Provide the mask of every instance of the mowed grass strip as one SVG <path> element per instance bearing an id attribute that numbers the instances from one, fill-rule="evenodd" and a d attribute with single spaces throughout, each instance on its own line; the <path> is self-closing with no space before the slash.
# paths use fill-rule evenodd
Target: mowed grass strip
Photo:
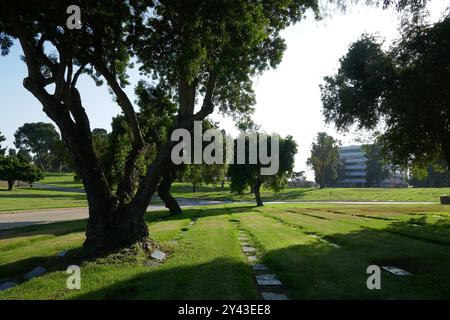
<path id="1" fill-rule="evenodd" d="M 215 214 L 214 216 L 200 216 L 195 226 L 189 228 L 176 245 L 172 247 L 171 254 L 165 263 L 158 266 L 149 267 L 134 263 L 102 263 L 88 262 L 81 265 L 82 290 L 66 290 L 66 282 L 68 275 L 65 271 L 65 265 L 58 271 L 53 271 L 43 276 L 24 283 L 14 288 L 0 292 L 0 299 L 254 299 L 258 298 L 251 271 L 240 251 L 237 232 L 230 224 L 226 215 Z M 45 251 L 48 257 L 70 244 L 76 248 L 80 246 L 83 239 L 82 233 L 75 232 L 49 239 L 41 239 L 35 250 L 32 249 L 33 243 L 16 248 L 9 242 L 8 259 L 4 258 L 1 264 L 6 272 L 9 266 L 42 256 Z M 155 218 L 164 214 L 149 215 L 150 232 L 153 238 L 163 243 L 171 239 L 183 230 L 194 215 L 203 214 L 204 210 L 188 210 L 186 215 L 162 221 L 155 221 Z M 26 239 L 20 239 L 20 235 L 16 234 L 17 241 L 29 241 L 31 236 L 25 233 Z M 26 270 L 28 266 L 19 265 L 21 270 Z M 44 236 L 36 234 L 35 237 Z"/>
<path id="2" fill-rule="evenodd" d="M 278 193 L 262 188 L 261 193 L 263 201 L 412 201 L 439 202 L 440 196 L 444 194 L 450 194 L 450 188 L 325 188 L 321 189 L 317 188 L 290 188 L 282 190 Z M 192 186 L 187 183 L 174 183 L 172 187 L 172 194 L 177 197 L 223 200 L 248 201 L 254 201 L 254 194 L 248 193 L 241 195 L 232 194 L 228 185 L 223 189 L 219 186 L 207 185 L 198 187 L 197 193 L 192 192 Z"/>
<path id="3" fill-rule="evenodd" d="M 0 214 L 3 212 L 43 209 L 60 208 L 87 207 L 86 195 L 81 193 L 65 192 L 27 188 L 15 188 L 11 191 L 0 190 Z"/>
<path id="4" fill-rule="evenodd" d="M 263 259 L 284 281 L 291 297 L 297 299 L 413 299 L 419 298 L 432 299 L 441 299 L 450 297 L 450 282 L 447 275 L 450 264 L 450 254 L 448 246 L 439 245 L 426 241 L 410 239 L 396 234 L 359 227 L 347 221 L 332 221 L 309 217 L 287 212 L 285 206 L 274 206 L 259 210 L 253 214 L 241 214 L 240 220 L 245 228 L 251 232 L 265 251 Z M 368 290 L 366 286 L 367 275 L 365 270 L 371 264 L 397 266 L 413 273 L 413 276 L 403 277 L 395 276 L 386 272 L 382 272 L 382 290 Z M 305 240 L 305 229 L 342 244 L 342 248 L 335 248 L 317 239 Z M 280 223 L 280 219 L 286 219 L 287 223 Z M 268 216 L 275 215 L 275 219 Z M 378 219 L 373 223 L 379 223 Z"/>
<path id="5" fill-rule="evenodd" d="M 406 237 L 435 243 L 439 244 L 450 245 L 450 218 L 448 214 L 450 209 L 444 206 L 417 206 L 411 205 L 397 206 L 386 206 L 382 205 L 368 206 L 343 205 L 336 209 L 331 210 L 330 207 L 316 207 L 284 205 L 273 208 L 266 208 L 264 214 L 271 214 L 272 218 L 282 219 L 287 223 L 292 223 L 297 226 L 301 226 L 305 232 L 311 231 L 329 237 L 337 233 L 346 233 L 364 229 L 378 230 L 381 232 L 387 232 L 400 235 Z"/>

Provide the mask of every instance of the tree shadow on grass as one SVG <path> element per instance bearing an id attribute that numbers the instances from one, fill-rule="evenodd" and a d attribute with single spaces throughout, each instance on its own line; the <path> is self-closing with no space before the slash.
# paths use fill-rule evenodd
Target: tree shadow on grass
<path id="1" fill-rule="evenodd" d="M 184 208 L 182 215 L 172 215 L 167 211 L 159 211 L 147 212 L 145 219 L 149 223 L 161 221 L 161 219 L 164 221 L 169 221 L 209 217 L 224 215 L 236 213 L 249 213 L 254 212 L 254 208 L 258 208 L 254 205 L 242 205 L 236 206 L 236 203 L 231 206 L 227 206 L 225 205 L 219 208 L 208 208 L 207 206 L 203 207 L 195 208 Z"/>
<path id="2" fill-rule="evenodd" d="M 155 267 L 148 267 L 148 272 L 142 273 L 130 279 L 115 282 L 113 285 L 109 285 L 97 290 L 80 295 L 75 298 L 80 299 L 175 299 L 179 300 L 186 299 L 254 299 L 258 297 L 253 278 L 251 268 L 243 262 L 224 258 L 218 258 L 208 262 L 190 266 L 178 267 L 161 266 Z"/>
<path id="3" fill-rule="evenodd" d="M 291 299 L 448 299 L 450 295 L 450 281 L 448 277 L 450 266 L 450 252 L 446 246 L 429 242 L 426 238 L 412 239 L 397 233 L 392 233 L 390 228 L 403 228 L 402 232 L 410 231 L 411 226 L 394 222 L 387 229 L 379 230 L 366 228 L 354 232 L 333 234 L 323 238 L 341 247 L 333 247 L 328 243 L 317 240 L 299 245 L 289 246 L 265 252 L 262 256 L 262 261 L 269 267 L 270 273 L 275 273 L 282 282 L 286 291 Z M 170 257 L 165 264 L 148 268 L 148 270 L 125 280 L 121 279 L 121 271 L 126 278 L 126 271 L 119 266 L 109 278 L 118 279 L 112 283 L 86 293 L 74 294 L 76 299 L 257 299 L 253 273 L 246 263 L 223 258 L 218 258 L 206 263 L 180 267 L 172 266 L 174 257 Z M 0 273 L 37 265 L 49 266 L 53 270 L 64 270 L 68 263 L 79 264 L 76 260 L 63 260 L 60 266 L 51 266 L 55 261 L 54 257 L 32 257 L 0 267 Z M 385 271 L 381 273 L 381 290 L 369 290 L 365 284 L 369 275 L 365 272 L 370 265 L 399 267 L 413 274 L 402 277 L 393 275 Z M 227 213 L 223 208 L 212 209 L 187 209 L 186 216 L 190 218 L 223 214 Z M 102 281 L 96 276 L 91 280 L 87 277 L 84 281 Z M 248 207 L 238 212 L 251 211 L 252 207 Z M 175 219 L 179 217 L 169 217 Z"/>
<path id="4" fill-rule="evenodd" d="M 385 230 L 385 231 L 404 236 L 413 239 L 425 241 L 441 245 L 450 246 L 450 219 L 444 218 L 438 220 L 432 223 L 427 221 L 427 216 L 422 216 L 417 218 L 412 218 L 406 221 L 398 221 L 391 224 Z"/>
<path id="5" fill-rule="evenodd" d="M 60 236 L 75 232 L 80 232 L 85 230 L 86 226 L 86 220 L 76 220 L 74 221 L 58 222 L 54 223 L 44 224 L 38 224 L 30 226 L 20 227 L 12 229 L 0 230 L 0 240 L 10 239 L 20 237 L 26 237 L 40 235 L 44 235 L 48 234 L 51 235 Z"/>
<path id="6" fill-rule="evenodd" d="M 20 282 L 27 280 L 22 277 L 34 268 L 38 266 L 44 267 L 50 272 L 65 270 L 69 265 L 74 264 L 79 265 L 85 261 L 89 261 L 84 257 L 81 246 L 70 250 L 64 258 L 59 258 L 55 255 L 44 256 L 40 255 L 31 257 L 0 265 L 0 279 L 13 279 Z"/>
<path id="7" fill-rule="evenodd" d="M 288 295 L 293 299 L 450 299 L 450 280 L 447 273 L 450 268 L 450 252 L 447 247 L 421 240 L 412 240 L 399 235 L 380 232 L 376 230 L 364 229 L 343 234 L 334 234 L 325 239 L 341 246 L 337 248 L 319 240 L 303 245 L 297 245 L 267 252 L 263 257 L 263 262 L 287 285 Z M 413 274 L 409 276 L 396 276 L 386 271 L 381 270 L 381 290 L 368 290 L 366 283 L 369 276 L 366 271 L 370 265 L 385 266 L 395 266 Z"/>

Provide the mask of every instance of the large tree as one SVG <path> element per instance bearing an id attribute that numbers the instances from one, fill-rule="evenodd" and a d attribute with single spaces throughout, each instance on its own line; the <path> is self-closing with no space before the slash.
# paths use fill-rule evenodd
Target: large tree
<path id="1" fill-rule="evenodd" d="M 15 139 L 14 146 L 20 150 L 24 150 L 29 153 L 31 152 L 35 157 L 34 162 L 44 171 L 55 171 L 55 166 L 59 167 L 58 151 L 61 146 L 60 136 L 56 130 L 53 124 L 41 122 L 35 123 L 26 123 L 22 126 L 18 128 L 14 135 Z"/>
<path id="2" fill-rule="evenodd" d="M 338 179 L 338 175 L 342 166 L 342 162 L 340 158 L 339 147 L 339 142 L 329 135 L 324 132 L 320 132 L 317 134 L 316 141 L 312 145 L 310 157 L 307 160 L 307 164 L 314 170 L 315 176 L 315 182 L 322 188 L 328 187 L 334 184 Z"/>
<path id="3" fill-rule="evenodd" d="M 437 162 L 430 164 L 426 167 L 418 167 L 416 166 L 412 167 L 410 177 L 408 183 L 415 187 L 450 187 L 450 171 L 446 170 L 446 165 L 445 161 L 441 160 Z"/>
<path id="4" fill-rule="evenodd" d="M 18 155 L 10 155 L 6 156 L 0 155 L 0 180 L 8 181 L 8 189 L 10 192 L 13 188 L 15 181 L 23 181 L 31 183 L 40 180 L 44 178 L 43 172 L 39 169 L 25 157 Z"/>
<path id="5" fill-rule="evenodd" d="M 227 1 L 223 0 L 193 1 L 112 1 L 105 5 L 103 1 L 54 1 L 44 4 L 20 0 L 0 2 L 0 43 L 3 55 L 7 53 L 13 39 L 17 39 L 22 48 L 28 72 L 23 84 L 41 103 L 44 111 L 58 126 L 66 144 L 73 155 L 75 168 L 82 178 L 86 190 L 89 208 L 85 248 L 95 252 L 139 243 L 148 248 L 148 229 L 143 218 L 149 203 L 170 162 L 170 152 L 174 142 L 162 145 L 137 187 L 138 160 L 147 148 L 133 105 L 123 88 L 127 83 L 127 68 L 132 62 L 131 57 L 136 53 L 145 71 L 176 96 L 178 101 L 177 120 L 173 127 L 192 129 L 194 119 L 201 121 L 216 109 L 236 115 L 250 111 L 254 102 L 251 77 L 279 64 L 285 47 L 279 31 L 300 20 L 307 8 L 317 9 L 316 0 Z M 88 73 L 97 81 L 105 80 L 124 114 L 132 136 L 132 148 L 128 155 L 123 177 L 114 193 L 100 165 L 93 146 L 90 126 L 76 82 L 82 73 Z M 78 4 L 82 11 L 81 29 L 69 29 L 66 24 L 68 5 Z M 199 111 L 194 111 L 196 98 L 202 99 Z"/>
<path id="6" fill-rule="evenodd" d="M 245 157 L 249 163 L 243 164 L 239 164 L 237 159 L 238 155 L 237 150 L 237 142 L 235 139 L 235 159 L 234 164 L 229 164 L 228 175 L 231 181 L 231 191 L 238 194 L 242 194 L 249 186 L 254 194 L 257 206 L 263 206 L 260 190 L 263 185 L 268 189 L 277 192 L 287 187 L 288 179 L 292 176 L 295 160 L 295 156 L 297 152 L 297 144 L 290 135 L 285 138 L 279 137 L 279 150 L 271 150 L 271 141 L 275 136 L 268 137 L 267 142 L 268 146 L 267 149 L 272 158 L 277 157 L 278 165 L 278 170 L 275 174 L 267 175 L 262 175 L 261 168 L 267 167 L 267 164 L 263 164 L 260 156 L 256 158 L 256 164 L 250 164 L 249 158 L 250 146 L 250 138 L 253 134 L 249 134 L 245 139 Z M 262 138 L 259 133 L 254 133 L 256 137 L 254 141 L 258 141 Z M 257 154 L 260 155 L 261 143 L 258 142 L 258 146 L 256 150 Z"/>
<path id="7" fill-rule="evenodd" d="M 366 162 L 366 186 L 371 187 L 380 186 L 380 183 L 389 176 L 389 171 L 388 164 L 386 161 L 386 156 L 383 154 L 382 147 L 379 143 L 375 143 L 371 144 L 367 144 L 362 146 L 364 152 L 367 159 Z"/>
<path id="8" fill-rule="evenodd" d="M 381 123 L 385 129 L 381 137 L 384 148 L 384 153 L 390 155 L 390 159 L 395 163 L 405 167 L 411 164 L 425 166 L 440 159 L 445 159 L 448 167 L 450 162 L 450 80 L 450 18 L 448 16 L 436 24 L 426 24 L 423 19 L 403 25 L 401 38 L 388 50 L 383 49 L 382 43 L 376 37 L 365 35 L 351 45 L 348 52 L 340 61 L 340 67 L 336 75 L 325 78 L 325 83 L 322 87 L 323 112 L 327 122 L 333 122 L 339 129 L 346 130 L 354 125 L 358 128 L 373 129 Z"/>

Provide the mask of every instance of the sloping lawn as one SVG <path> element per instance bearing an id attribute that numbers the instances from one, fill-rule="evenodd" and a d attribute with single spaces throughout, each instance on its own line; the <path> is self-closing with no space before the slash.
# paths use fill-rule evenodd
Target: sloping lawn
<path id="1" fill-rule="evenodd" d="M 152 238 L 159 242 L 170 255 L 164 264 L 146 267 L 143 260 L 116 260 L 111 257 L 80 263 L 80 249 L 84 238 L 82 221 L 24 228 L 0 233 L 0 279 L 18 279 L 38 264 L 50 270 L 45 275 L 1 292 L 0 299 L 259 299 L 251 268 L 240 249 L 238 238 L 240 230 L 245 232 L 258 251 L 258 256 L 283 283 L 284 291 L 292 299 L 450 299 L 450 279 L 447 274 L 450 267 L 450 207 L 438 205 L 374 205 L 370 206 L 310 204 L 269 205 L 259 208 L 249 205 L 233 204 L 186 210 L 182 217 L 170 217 L 166 212 L 148 213 L 148 223 Z M 396 266 L 413 274 L 408 276 L 396 276 L 386 271 L 381 272 L 381 290 L 367 290 L 366 283 L 368 276 L 366 270 L 369 265 Z M 70 264 L 81 264 L 82 290 L 66 290 L 67 274 L 64 269 Z M 54 255 L 64 249 L 72 249 L 66 257 L 58 260 Z M 197 222 L 191 227 L 194 217 Z"/>

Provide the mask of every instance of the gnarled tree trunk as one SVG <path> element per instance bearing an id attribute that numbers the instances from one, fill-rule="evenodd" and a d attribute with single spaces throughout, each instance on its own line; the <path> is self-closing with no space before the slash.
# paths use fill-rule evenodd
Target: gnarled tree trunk
<path id="1" fill-rule="evenodd" d="M 171 186 L 173 182 L 176 178 L 176 173 L 175 168 L 170 168 L 174 170 L 166 170 L 162 180 L 158 187 L 158 196 L 162 199 L 165 204 L 166 208 L 170 210 L 171 215 L 177 215 L 182 214 L 182 210 L 177 201 L 170 192 Z"/>
<path id="2" fill-rule="evenodd" d="M 263 206 L 263 204 L 260 193 L 260 189 L 262 184 L 262 182 L 260 178 L 257 178 L 254 185 L 254 192 L 256 200 L 257 206 Z"/>

